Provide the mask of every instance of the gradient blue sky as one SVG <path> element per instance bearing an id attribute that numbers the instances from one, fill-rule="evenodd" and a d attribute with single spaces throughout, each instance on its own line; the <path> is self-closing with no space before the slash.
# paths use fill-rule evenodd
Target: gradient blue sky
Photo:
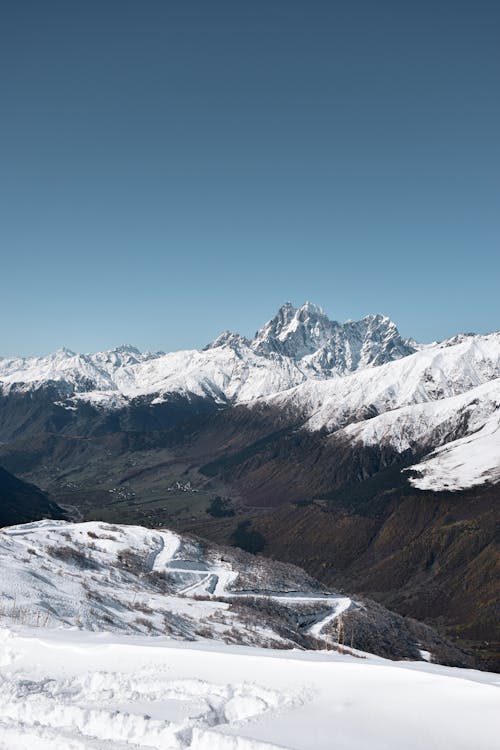
<path id="1" fill-rule="evenodd" d="M 4 0 L 0 5 L 0 179 L 1 321 L 0 355 L 44 353 L 64 345 L 85 352 L 129 342 L 153 350 L 202 346 L 226 327 L 250 335 L 285 301 L 313 300 L 339 321 L 378 311 L 394 317 L 403 334 L 427 341 L 463 331 L 500 329 L 500 3 L 483 1 L 289 0 L 177 0 Z"/>

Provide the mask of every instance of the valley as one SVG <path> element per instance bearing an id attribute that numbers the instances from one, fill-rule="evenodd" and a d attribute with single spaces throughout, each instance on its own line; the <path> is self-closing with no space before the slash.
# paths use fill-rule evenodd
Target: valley
<path id="1" fill-rule="evenodd" d="M 392 320 L 377 315 L 343 325 L 328 319 L 320 309 L 309 303 L 297 309 L 287 304 L 250 340 L 227 332 L 202 351 L 144 354 L 129 346 L 95 355 L 76 355 L 66 349 L 41 360 L 0 360 L 0 467 L 40 488 L 53 506 L 48 516 L 175 529 L 300 565 L 325 585 L 367 595 L 401 614 L 426 621 L 476 656 L 477 664 L 498 669 L 499 491 L 500 335 L 462 336 L 428 346 L 402 340 Z"/>

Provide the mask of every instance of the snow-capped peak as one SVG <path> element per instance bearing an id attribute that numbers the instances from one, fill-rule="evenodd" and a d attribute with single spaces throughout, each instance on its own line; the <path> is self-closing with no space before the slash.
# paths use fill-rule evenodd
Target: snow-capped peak
<path id="1" fill-rule="evenodd" d="M 397 450 L 438 448 L 443 442 L 458 439 L 469 434 L 462 423 L 463 408 L 451 399 L 500 377 L 500 333 L 483 336 L 461 335 L 440 343 L 421 345 L 402 338 L 395 323 L 383 314 L 371 314 L 357 321 L 339 322 L 332 320 L 317 305 L 307 302 L 297 309 L 289 302 L 249 340 L 236 333 L 225 331 L 202 351 L 192 350 L 169 353 L 143 353 L 129 345 L 94 354 L 76 354 L 65 348 L 45 357 L 0 359 L 0 393 L 6 397 L 12 388 L 17 392 L 32 391 L 50 383 L 49 397 L 60 406 L 77 412 L 79 402 L 88 401 L 98 408 L 119 409 L 137 397 L 149 397 L 152 406 L 179 397 L 207 399 L 217 405 L 265 403 L 291 414 L 307 429 L 329 433 L 344 429 L 350 424 L 366 422 L 366 429 L 346 431 L 346 437 L 371 444 L 382 439 Z M 481 391 L 478 397 L 488 405 L 483 419 L 489 419 L 497 404 Z M 488 444 L 497 439 L 499 432 L 490 428 L 482 433 Z M 483 476 L 497 477 L 497 465 L 494 461 L 489 474 L 481 469 Z M 440 407 L 429 411 L 419 405 L 436 402 Z M 459 458 L 471 448 L 468 443 L 457 452 Z M 455 466 L 453 455 L 447 464 Z M 444 454 L 438 456 L 441 466 Z"/>
<path id="2" fill-rule="evenodd" d="M 251 343 L 251 348 L 256 352 L 263 355 L 278 354 L 289 357 L 299 364 L 300 368 L 317 376 L 342 375 L 364 367 L 381 364 L 413 353 L 416 349 L 411 343 L 402 339 L 394 322 L 386 316 L 381 314 L 369 315 L 358 321 L 348 321 L 343 324 L 329 318 L 321 308 L 311 302 L 307 302 L 299 308 L 295 308 L 288 302 L 280 309 L 277 315 L 258 331 Z"/>
<path id="3" fill-rule="evenodd" d="M 140 356 L 141 354 L 140 350 L 136 347 L 132 345 L 128 344 L 123 344 L 114 348 L 110 351 L 122 354 L 132 354 L 136 356 Z"/>
<path id="4" fill-rule="evenodd" d="M 204 348 L 204 351 L 224 346 L 234 347 L 245 346 L 250 346 L 250 341 L 240 334 L 232 332 L 229 330 L 225 330 L 213 341 Z"/>
<path id="5" fill-rule="evenodd" d="M 326 344 L 338 324 L 329 320 L 321 308 L 307 301 L 302 307 L 296 308 L 288 302 L 279 309 L 278 313 L 259 330 L 251 343 L 252 349 L 261 354 L 277 353 L 297 360 L 311 353 Z"/>

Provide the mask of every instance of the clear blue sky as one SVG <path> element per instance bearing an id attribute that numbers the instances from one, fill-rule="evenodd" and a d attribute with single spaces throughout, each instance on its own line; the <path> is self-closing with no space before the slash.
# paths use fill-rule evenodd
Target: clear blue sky
<path id="1" fill-rule="evenodd" d="M 315 301 L 335 319 L 356 318 L 373 311 L 393 316 L 403 334 L 427 341 L 465 331 L 500 329 L 500 2 L 476 0 L 324 0 L 199 0 L 5 0 L 0 5 L 0 147 L 1 355 L 43 353 L 64 345 L 84 352 L 130 342 L 142 348 L 166 350 L 203 345 L 226 327 L 250 335 L 285 301 Z"/>

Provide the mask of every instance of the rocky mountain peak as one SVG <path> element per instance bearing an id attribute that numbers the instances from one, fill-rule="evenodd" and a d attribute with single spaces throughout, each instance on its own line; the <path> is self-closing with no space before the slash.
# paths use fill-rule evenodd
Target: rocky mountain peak
<path id="1" fill-rule="evenodd" d="M 380 314 L 369 315 L 358 321 L 348 321 L 343 324 L 328 318 L 322 308 L 309 301 L 295 309 L 289 302 L 282 306 L 275 317 L 259 330 L 251 343 L 251 347 L 257 354 L 268 355 L 274 353 L 289 357 L 308 370 L 312 370 L 319 376 L 328 376 L 347 373 L 366 366 L 381 364 L 413 353 L 416 349 L 409 343 L 402 339 L 394 322 L 387 316 Z"/>
<path id="2" fill-rule="evenodd" d="M 320 307 L 308 301 L 297 309 L 289 302 L 282 306 L 276 315 L 258 331 L 251 344 L 252 349 L 258 353 L 265 355 L 275 353 L 290 357 L 297 360 L 312 353 L 325 344 L 331 336 L 334 328 L 339 324 L 331 321 Z"/>
<path id="3" fill-rule="evenodd" d="M 228 346 L 232 348 L 237 348 L 241 346 L 249 346 L 250 343 L 248 339 L 241 335 L 233 332 L 229 330 L 225 330 L 213 341 L 204 347 L 203 351 L 219 348 L 224 346 Z"/>
<path id="4" fill-rule="evenodd" d="M 77 353 L 68 348 L 63 346 L 58 349 L 52 356 L 55 358 L 60 359 L 64 359 L 73 357 L 77 356 Z"/>
<path id="5" fill-rule="evenodd" d="M 319 378 L 345 374 L 367 366 L 382 364 L 411 354 L 417 349 L 413 343 L 402 338 L 394 322 L 387 316 L 380 314 L 368 315 L 358 321 L 350 320 L 343 324 L 329 318 L 321 307 L 309 301 L 297 308 L 289 301 L 280 307 L 275 316 L 259 329 L 251 341 L 227 329 L 204 349 L 209 350 L 227 346 L 233 349 L 250 348 L 255 354 L 265 357 L 286 357 L 298 365 L 305 375 L 311 374 Z"/>

